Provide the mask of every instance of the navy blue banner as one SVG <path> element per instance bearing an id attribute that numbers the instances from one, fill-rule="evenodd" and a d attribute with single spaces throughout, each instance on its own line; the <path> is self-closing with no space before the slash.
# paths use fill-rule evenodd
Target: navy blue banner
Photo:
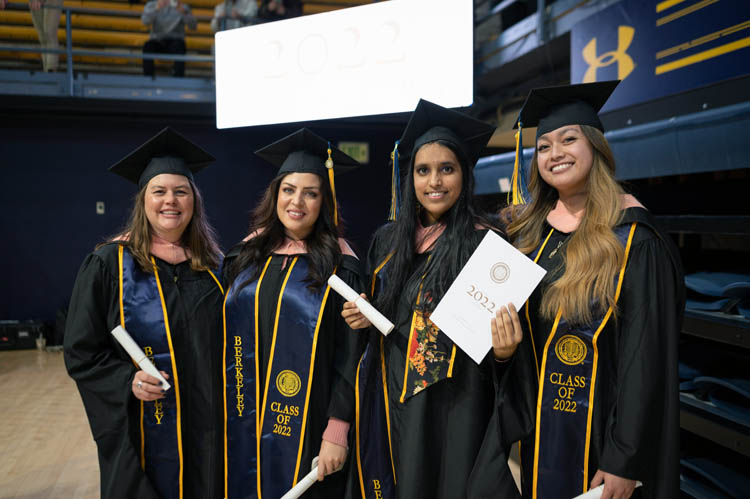
<path id="1" fill-rule="evenodd" d="M 587 325 L 573 327 L 562 318 L 559 311 L 544 346 L 540 372 L 535 436 L 532 443 L 526 440 L 525 449 L 534 449 L 532 484 L 532 498 L 575 497 L 587 491 L 592 476 L 588 474 L 590 449 L 592 407 L 598 363 L 597 338 L 613 313 L 611 307 L 607 313 Z M 626 249 L 622 270 L 626 267 L 630 243 L 636 224 L 617 226 L 613 231 Z M 621 272 L 615 279 L 615 303 L 619 295 Z M 538 257 L 546 241 L 537 253 Z"/>
<path id="2" fill-rule="evenodd" d="M 308 267 L 306 258 L 295 257 L 290 263 L 281 290 L 282 297 L 276 314 L 264 393 L 259 393 L 257 379 L 260 368 L 256 365 L 257 353 L 257 298 L 265 270 L 259 279 L 238 291 L 229 290 L 225 306 L 225 371 L 226 375 L 225 402 L 227 454 L 226 458 L 227 472 L 226 491 L 229 498 L 279 497 L 295 485 L 300 476 L 309 473 L 311 463 L 301 463 L 301 457 L 304 440 L 310 387 L 314 373 L 314 360 L 321 317 L 330 289 L 312 291 L 307 287 Z M 250 268 L 236 277 L 236 282 L 244 283 L 253 272 Z"/>
<path id="3" fill-rule="evenodd" d="M 173 389 L 166 392 L 165 398 L 151 402 L 141 402 L 142 419 L 141 424 L 141 464 L 154 487 L 162 498 L 182 498 L 182 453 L 179 420 L 180 415 L 178 375 L 173 369 L 170 331 L 156 271 L 152 274 L 142 271 L 127 250 L 119 246 L 122 317 L 121 321 L 123 326 L 160 371 L 168 372 Z"/>
<path id="4" fill-rule="evenodd" d="M 255 351 L 256 347 L 255 330 L 257 315 L 255 299 L 257 286 L 262 280 L 262 274 L 260 279 L 252 282 L 238 291 L 231 287 L 227 292 L 224 309 L 225 333 L 225 397 L 224 401 L 225 419 L 225 498 L 257 498 L 256 489 L 257 467 L 257 426 L 259 422 L 256 401 L 259 397 L 257 393 L 256 376 L 257 371 Z M 253 273 L 254 268 L 247 268 L 234 279 L 236 283 L 245 283 Z"/>
<path id="5" fill-rule="evenodd" d="M 387 395 L 383 368 L 382 349 L 383 337 L 376 333 L 380 338 L 369 343 L 358 365 L 356 383 L 356 418 L 355 425 L 356 447 L 356 461 L 358 468 L 359 483 L 362 499 L 389 499 L 395 497 L 395 481 L 391 456 L 390 431 L 388 420 Z"/>
<path id="6" fill-rule="evenodd" d="M 750 63 L 750 3 L 746 0 L 624 0 L 587 18 L 574 26 L 571 32 L 571 84 L 618 79 L 623 80 L 602 110 L 606 112 L 748 74 Z"/>

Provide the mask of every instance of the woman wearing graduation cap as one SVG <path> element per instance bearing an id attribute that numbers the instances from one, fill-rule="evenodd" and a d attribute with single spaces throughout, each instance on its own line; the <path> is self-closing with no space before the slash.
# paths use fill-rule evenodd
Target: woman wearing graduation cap
<path id="1" fill-rule="evenodd" d="M 684 297 L 680 264 L 673 243 L 656 228 L 653 216 L 631 195 L 626 194 L 615 179 L 615 163 L 597 113 L 619 82 L 611 82 L 533 89 L 520 113 L 519 127 L 537 127 L 535 152 L 529 172 L 528 195 L 516 188 L 508 232 L 516 246 L 549 271 L 528 302 L 524 320 L 534 344 L 534 362 L 539 378 L 535 432 L 521 446 L 524 494 L 534 498 L 573 497 L 603 483 L 603 498 L 651 497 L 670 498 L 678 496 L 679 419 L 678 414 L 677 347 Z M 643 482 L 643 489 L 634 490 L 637 480 Z"/>
<path id="2" fill-rule="evenodd" d="M 348 430 L 354 415 L 354 371 L 363 343 L 360 335 L 349 328 L 339 314 L 344 300 L 329 288 L 327 280 L 334 273 L 356 290 L 362 291 L 358 260 L 341 235 L 341 225 L 335 195 L 334 176 L 356 167 L 357 162 L 305 128 L 255 152 L 280 170 L 254 211 L 249 237 L 230 251 L 225 262 L 225 280 L 228 288 L 225 306 L 225 420 L 226 462 L 225 493 L 228 498 L 279 498 L 310 472 L 313 458 L 319 456 L 318 477 L 325 480 L 312 486 L 305 498 L 342 498 L 346 473 L 331 474 L 347 462 Z"/>
<path id="3" fill-rule="evenodd" d="M 478 364 L 463 352 L 428 318 L 487 231 L 488 224 L 473 205 L 473 166 L 495 127 L 421 99 L 397 147 L 408 155 L 399 213 L 392 209 L 395 220 L 376 232 L 368 254 L 369 299 L 397 326 L 386 338 L 376 331 L 358 368 L 357 475 L 353 482 L 353 497 L 442 498 L 518 497 L 518 491 L 507 466 L 507 451 L 512 441 L 522 436 L 524 413 L 530 421 L 530 403 L 525 409 L 504 397 L 508 369 L 516 369 L 510 360 L 521 340 L 521 328 L 516 310 L 502 307 L 491 321 L 493 351 Z M 354 329 L 370 325 L 353 303 L 347 303 L 342 313 Z"/>
<path id="4" fill-rule="evenodd" d="M 222 289 L 215 273 L 222 259 L 192 175 L 215 159 L 169 127 L 109 169 L 140 187 L 126 228 L 87 256 L 78 274 L 72 294 L 64 342 L 65 361 L 68 372 L 77 383 L 98 449 L 102 498 L 212 498 L 221 496 L 220 379 L 217 373 L 220 365 Z M 138 368 L 109 332 L 118 325 L 123 326 L 170 383 L 171 389 L 163 391 L 159 381 Z"/>

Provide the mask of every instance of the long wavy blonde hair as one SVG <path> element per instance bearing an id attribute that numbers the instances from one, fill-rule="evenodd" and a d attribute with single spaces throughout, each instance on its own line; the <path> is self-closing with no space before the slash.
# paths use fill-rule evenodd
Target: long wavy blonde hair
<path id="1" fill-rule="evenodd" d="M 542 298 L 540 312 L 547 319 L 553 319 L 560 309 L 562 318 L 573 324 L 589 324 L 594 316 L 602 314 L 611 306 L 616 317 L 614 278 L 620 269 L 624 255 L 624 248 L 612 230 L 622 219 L 621 198 L 624 192 L 615 178 L 615 163 L 613 154 L 602 132 L 591 126 L 581 125 L 582 132 L 593 148 L 593 164 L 587 180 L 587 195 L 584 214 L 579 226 L 571 235 L 562 254 L 562 264 L 565 270 L 561 277 L 547 288 Z M 527 255 L 538 248 L 542 241 L 546 219 L 558 200 L 558 193 L 541 178 L 538 171 L 537 155 L 535 151 L 530 168 L 529 192 L 532 200 L 530 204 L 513 207 L 505 214 L 510 220 L 507 232 L 516 247 Z"/>

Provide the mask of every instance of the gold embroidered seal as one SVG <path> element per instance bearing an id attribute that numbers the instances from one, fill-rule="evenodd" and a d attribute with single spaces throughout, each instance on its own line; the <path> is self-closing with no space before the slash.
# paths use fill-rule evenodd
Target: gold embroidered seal
<path id="1" fill-rule="evenodd" d="M 284 370 L 277 375 L 276 382 L 276 387 L 281 394 L 287 397 L 293 397 L 299 392 L 301 385 L 301 381 L 298 375 L 294 372 L 290 370 Z"/>
<path id="2" fill-rule="evenodd" d="M 565 335 L 558 340 L 555 346 L 555 352 L 559 360 L 565 364 L 570 365 L 576 365 L 582 363 L 586 356 L 587 352 L 587 348 L 584 342 L 574 335 Z"/>

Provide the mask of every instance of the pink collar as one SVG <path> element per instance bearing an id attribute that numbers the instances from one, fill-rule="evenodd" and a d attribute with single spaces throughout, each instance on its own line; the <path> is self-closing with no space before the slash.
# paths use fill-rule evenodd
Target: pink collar
<path id="1" fill-rule="evenodd" d="M 273 251 L 274 254 L 291 255 L 306 254 L 307 252 L 306 244 L 304 240 L 295 240 L 288 237 L 285 237 L 284 241 Z M 342 254 L 358 258 L 345 239 L 339 237 L 338 242 Z M 256 230 L 243 239 L 243 242 L 246 242 L 259 234 L 260 232 Z"/>
<path id="2" fill-rule="evenodd" d="M 420 254 L 431 250 L 437 240 L 443 233 L 445 229 L 445 223 L 439 222 L 425 228 L 418 219 L 415 234 L 415 246 L 416 252 Z"/>

